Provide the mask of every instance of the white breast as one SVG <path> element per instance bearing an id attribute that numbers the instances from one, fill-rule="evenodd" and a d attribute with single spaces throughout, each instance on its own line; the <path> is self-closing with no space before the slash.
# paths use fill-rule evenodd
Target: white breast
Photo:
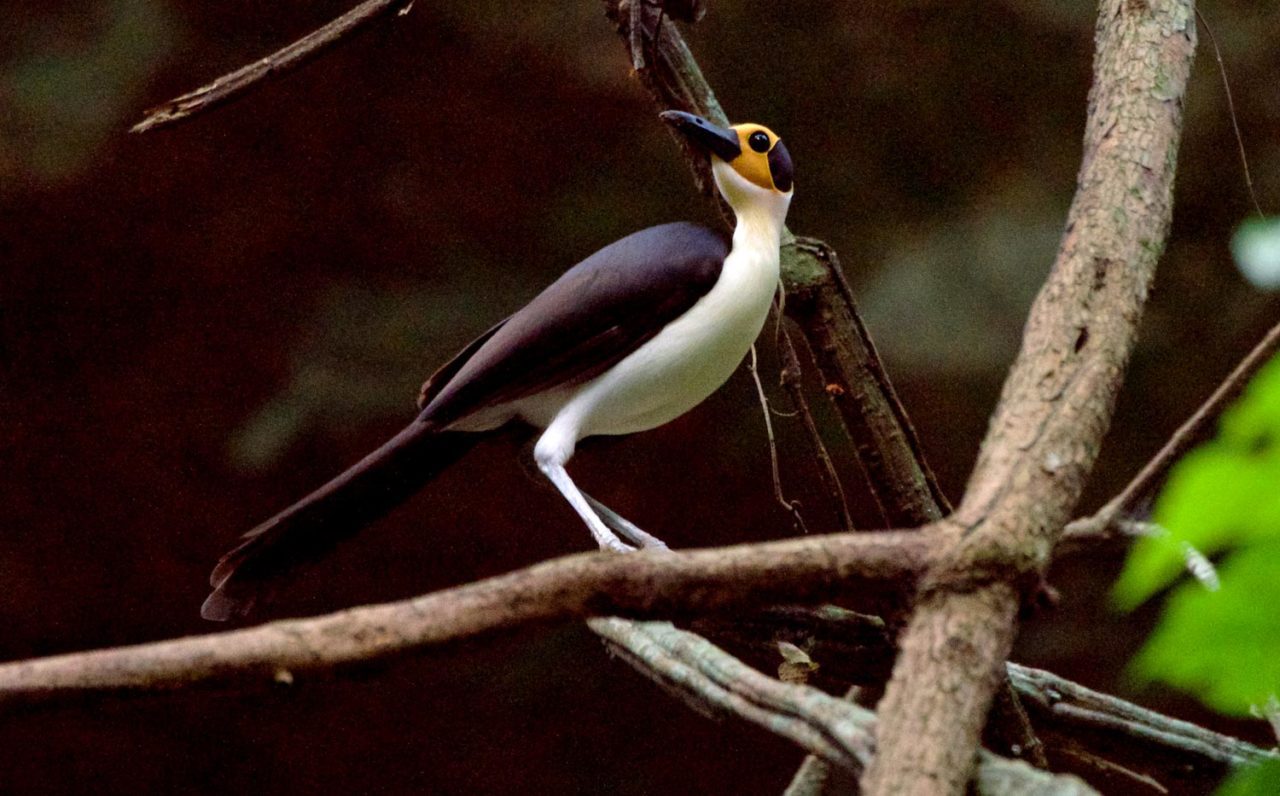
<path id="1" fill-rule="evenodd" d="M 591 381 L 557 395 L 543 395 L 522 402 L 517 411 L 530 423 L 543 427 L 554 425 L 566 441 L 593 435 L 627 434 L 658 427 L 687 412 L 721 386 L 739 365 L 763 327 L 779 279 L 779 253 L 776 229 L 756 229 L 741 223 L 716 284 L 693 307 L 612 368 Z"/>

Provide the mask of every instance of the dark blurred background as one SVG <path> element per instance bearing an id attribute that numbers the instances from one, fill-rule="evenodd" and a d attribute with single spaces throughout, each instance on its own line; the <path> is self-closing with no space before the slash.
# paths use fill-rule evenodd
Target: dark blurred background
<path id="1" fill-rule="evenodd" d="M 716 223 L 636 80 L 598 1 L 429 0 L 249 98 L 167 131 L 128 135 L 144 109 L 265 54 L 346 10 L 351 0 L 198 3 L 187 0 L 0 2 L 0 522 L 0 656 L 10 659 L 212 631 L 197 615 L 211 565 L 237 535 L 356 459 L 411 416 L 418 383 L 435 365 L 594 248 L 645 225 L 686 218 Z M 958 498 L 1033 295 L 1051 262 L 1077 171 L 1092 46 L 1093 4 L 1050 0 L 881 3 L 712 0 L 710 15 L 687 36 L 732 119 L 764 122 L 785 136 L 798 165 L 791 228 L 829 241 L 840 253 L 874 336 L 949 495 Z M 532 628 L 391 664 L 264 692 L 198 692 L 0 716 L 0 789 L 7 793 L 780 792 L 802 754 L 764 732 L 706 720 L 659 693 L 580 627 Z M 1219 74 L 1203 36 L 1188 103 L 1175 224 L 1128 384 L 1084 509 L 1113 494 L 1275 319 L 1278 302 L 1241 278 L 1227 249 L 1232 231 L 1250 212 Z M 500 443 L 481 448 L 403 509 L 307 573 L 280 596 L 272 615 L 299 615 L 426 592 L 590 547 L 590 537 L 560 499 L 531 476 L 516 448 Z M 744 370 L 700 409 L 656 432 L 584 449 L 573 469 L 587 489 L 677 547 L 772 539 L 794 532 L 773 501 L 760 411 Z M 1114 615 L 1105 596 L 1120 557 L 1110 553 L 1058 567 L 1062 605 L 1024 628 L 1017 659 L 1265 743 L 1262 725 L 1226 724 L 1184 698 L 1131 686 L 1123 670 L 1154 614 Z M 1232 79 L 1239 120 L 1264 205 L 1280 193 L 1280 9 L 1267 2 L 1215 2 L 1206 6 Z M 794 420 L 778 419 L 784 483 L 813 529 L 834 523 Z M 839 431 L 821 408 L 861 526 L 881 526 Z M 765 350 L 765 378 L 775 395 L 776 365 Z"/>

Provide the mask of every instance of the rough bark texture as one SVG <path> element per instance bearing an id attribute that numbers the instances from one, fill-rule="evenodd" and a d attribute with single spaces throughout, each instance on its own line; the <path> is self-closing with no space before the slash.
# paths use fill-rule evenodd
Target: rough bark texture
<path id="1" fill-rule="evenodd" d="M 1185 89 L 1196 38 L 1191 0 L 1104 0 L 1100 3 L 1092 88 L 1078 187 L 1054 269 L 1032 308 L 1021 346 L 960 508 L 939 533 L 944 552 L 923 583 L 918 605 L 903 635 L 899 659 L 879 709 L 878 754 L 862 783 L 870 794 L 960 793 L 969 777 L 981 728 L 1014 634 L 1021 589 L 1039 575 L 1077 500 L 1104 436 L 1171 218 L 1173 181 Z"/>
<path id="2" fill-rule="evenodd" d="M 819 240 L 800 237 L 784 246 L 782 260 L 787 314 L 799 325 L 830 396 L 853 443 L 874 494 L 891 526 L 915 526 L 938 519 L 951 507 L 927 464 L 913 427 L 884 370 L 873 343 L 860 318 L 835 252 Z"/>
<path id="3" fill-rule="evenodd" d="M 668 692 L 702 713 L 748 720 L 811 751 L 826 764 L 821 772 L 810 767 L 801 787 L 810 789 L 845 788 L 853 782 L 848 774 L 861 770 L 872 757 L 875 714 L 850 699 L 838 699 L 808 685 L 782 682 L 746 666 L 702 637 L 659 622 L 634 622 L 615 619 L 593 619 L 588 624 L 626 660 Z M 982 753 L 973 782 L 979 796 L 1003 796 L 1007 794 L 1037 794 L 1067 796 L 1084 796 L 1098 793 L 1074 775 L 1050 774 L 1020 762 Z M 798 795 L 795 789 L 788 788 L 788 794 Z"/>
<path id="4" fill-rule="evenodd" d="M 1106 792 L 1184 794 L 1191 796 L 1211 792 L 1235 767 L 1257 764 L 1270 754 L 1253 745 L 1092 690 L 1051 673 L 1010 663 L 1006 668 L 1010 684 L 1026 711 L 1052 770 L 1077 774 Z M 807 682 L 830 692 L 839 692 L 853 685 L 872 690 L 888 679 L 896 651 L 882 619 L 832 607 L 814 609 L 795 607 L 733 612 L 732 616 L 694 619 L 690 627 L 763 672 L 779 666 L 778 642 L 785 641 L 799 646 L 817 667 Z M 794 781 L 791 796 L 850 792 L 847 781 L 828 779 L 824 760 L 808 759 Z"/>
<path id="5" fill-rule="evenodd" d="M 278 673 L 311 670 L 379 657 L 540 620 L 609 615 L 653 617 L 801 599 L 823 600 L 851 594 L 860 581 L 871 598 L 909 586 L 928 563 L 928 539 L 916 531 L 878 534 L 845 534 L 699 551 L 617 555 L 581 554 L 405 601 L 358 608 L 311 619 L 281 621 L 243 630 L 0 664 L 0 701 L 35 701 L 82 693 L 165 689 L 198 683 L 275 677 Z"/>

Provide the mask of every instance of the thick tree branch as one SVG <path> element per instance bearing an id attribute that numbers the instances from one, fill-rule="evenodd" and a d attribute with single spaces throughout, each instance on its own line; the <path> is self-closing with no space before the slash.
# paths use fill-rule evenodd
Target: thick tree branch
<path id="1" fill-rule="evenodd" d="M 1191 0 L 1104 0 L 1100 3 L 1094 73 L 1078 187 L 1056 263 L 1030 314 L 1019 356 L 1012 368 L 964 498 L 945 533 L 949 538 L 936 569 L 926 578 L 917 607 L 902 638 L 901 653 L 880 707 L 879 752 L 863 781 L 868 793 L 960 793 L 968 776 L 979 734 L 1014 636 L 1016 616 L 1026 579 L 1041 573 L 1091 470 L 1110 418 L 1172 212 L 1172 188 L 1182 117 L 1182 101 L 1196 40 Z M 954 585 L 962 574 L 970 578 L 967 587 Z"/>
<path id="2" fill-rule="evenodd" d="M 496 577 L 399 602 L 357 608 L 317 618 L 276 622 L 248 629 L 8 663 L 0 666 L 0 701 L 53 699 L 60 692 L 105 692 L 164 689 L 199 683 L 274 677 L 277 672 L 312 670 L 391 655 L 535 621 L 606 615 L 661 617 L 788 601 L 819 601 L 855 595 L 861 589 L 873 599 L 910 585 L 929 559 L 928 538 L 919 532 L 841 534 L 688 552 L 636 553 L 623 556 L 594 553 L 569 556 Z"/>
<path id="3" fill-rule="evenodd" d="M 131 128 L 131 132 L 139 133 L 177 122 L 240 97 L 260 85 L 268 78 L 283 75 L 375 21 L 393 14 L 403 15 L 409 11 L 414 0 L 367 0 L 345 14 L 313 32 L 273 53 L 223 76 L 208 84 L 146 111 L 144 119 Z"/>

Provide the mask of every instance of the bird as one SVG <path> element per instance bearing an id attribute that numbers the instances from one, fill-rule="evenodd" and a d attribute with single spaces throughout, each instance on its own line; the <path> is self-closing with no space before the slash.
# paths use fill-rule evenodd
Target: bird
<path id="1" fill-rule="evenodd" d="M 779 285 L 781 239 L 794 190 L 794 168 L 789 151 L 776 133 L 754 122 L 723 127 L 691 113 L 669 110 L 659 116 L 697 152 L 707 155 L 715 185 L 735 217 L 732 237 L 686 221 L 653 226 L 619 239 L 572 267 L 523 307 L 484 332 L 426 379 L 418 398 L 418 412 L 408 426 L 335 478 L 253 529 L 216 563 L 209 580 L 212 591 L 201 607 L 202 617 L 218 622 L 246 616 L 269 591 L 272 581 L 321 556 L 406 500 L 486 436 L 516 424 L 538 434 L 532 453 L 537 467 L 583 520 L 601 551 L 629 552 L 637 547 L 663 549 L 666 545 L 579 489 L 565 468 L 580 441 L 589 436 L 633 434 L 662 426 L 692 409 L 725 383 L 742 362 L 763 327 Z"/>

